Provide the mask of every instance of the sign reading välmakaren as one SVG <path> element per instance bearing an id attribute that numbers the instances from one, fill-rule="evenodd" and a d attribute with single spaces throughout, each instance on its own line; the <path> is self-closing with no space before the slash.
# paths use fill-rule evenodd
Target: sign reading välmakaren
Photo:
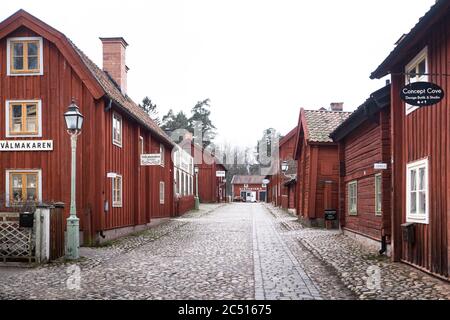
<path id="1" fill-rule="evenodd" d="M 0 140 L 0 152 L 27 151 L 53 151 L 53 140 Z"/>
<path id="2" fill-rule="evenodd" d="M 141 154 L 141 166 L 152 166 L 161 165 L 161 154 L 159 153 L 157 154 Z"/>

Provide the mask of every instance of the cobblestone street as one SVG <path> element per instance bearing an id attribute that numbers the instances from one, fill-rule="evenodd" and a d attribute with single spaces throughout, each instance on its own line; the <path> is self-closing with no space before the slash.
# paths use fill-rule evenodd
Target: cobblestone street
<path id="1" fill-rule="evenodd" d="M 170 221 L 144 233 L 126 238 L 101 248 L 82 248 L 83 259 L 76 264 L 51 264 L 47 266 L 31 269 L 0 269 L 0 299 L 266 299 L 319 299 L 323 297 L 279 233 L 284 231 L 278 228 L 273 218 L 261 204 L 234 204 L 223 206 L 202 206 L 200 213 L 192 213 Z"/>
<path id="2" fill-rule="evenodd" d="M 368 290 L 365 283 L 366 269 L 371 263 L 360 259 L 361 249 L 345 259 L 335 246 L 330 247 L 329 232 L 303 228 L 291 215 L 267 205 L 236 203 L 228 205 L 202 205 L 201 210 L 167 222 L 145 232 L 133 235 L 98 248 L 82 248 L 82 259 L 77 263 L 55 263 L 32 269 L 12 269 L 0 268 L 0 299 L 225 299 L 286 299 L 298 300 L 329 299 L 425 298 L 430 297 L 445 298 L 449 285 L 423 274 L 409 267 L 384 261 L 375 263 L 383 269 L 383 285 L 390 289 Z M 328 242 L 328 255 L 319 254 L 320 250 L 309 243 L 318 237 L 323 250 Z M 347 261 L 345 266 L 336 262 L 338 256 Z M 411 281 L 401 281 L 404 275 L 411 275 Z M 344 266 L 348 272 L 341 272 Z"/>

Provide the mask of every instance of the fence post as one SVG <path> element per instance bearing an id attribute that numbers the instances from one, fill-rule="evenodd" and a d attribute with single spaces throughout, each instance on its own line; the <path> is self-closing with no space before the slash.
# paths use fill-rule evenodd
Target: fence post
<path id="1" fill-rule="evenodd" d="M 45 204 L 41 204 L 37 206 L 35 215 L 36 223 L 36 261 L 39 263 L 45 263 L 49 261 L 50 255 L 50 212 L 51 206 Z"/>

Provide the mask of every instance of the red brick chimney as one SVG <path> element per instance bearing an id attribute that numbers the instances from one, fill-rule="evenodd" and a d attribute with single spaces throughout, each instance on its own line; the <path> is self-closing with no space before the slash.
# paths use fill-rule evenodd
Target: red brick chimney
<path id="1" fill-rule="evenodd" d="M 127 76 L 128 68 L 125 63 L 126 57 L 126 48 L 129 44 L 121 37 L 110 37 L 108 38 L 99 38 L 102 42 L 103 46 L 103 70 L 109 74 L 120 87 L 123 94 L 126 94 L 127 90 Z"/>
<path id="2" fill-rule="evenodd" d="M 331 103 L 330 106 L 330 111 L 343 111 L 343 107 L 344 103 L 342 102 L 338 102 L 340 103 Z"/>

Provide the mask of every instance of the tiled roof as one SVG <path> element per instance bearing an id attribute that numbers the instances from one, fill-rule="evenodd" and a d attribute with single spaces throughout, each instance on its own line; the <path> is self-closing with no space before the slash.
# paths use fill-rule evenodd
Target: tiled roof
<path id="1" fill-rule="evenodd" d="M 231 183 L 234 184 L 262 184 L 262 183 L 265 178 L 265 176 L 261 176 L 241 175 L 235 175 L 233 178 Z"/>
<path id="2" fill-rule="evenodd" d="M 328 111 L 322 110 L 304 110 L 305 119 L 308 132 L 308 141 L 313 142 L 333 142 L 329 135 L 344 121 L 348 118 L 351 112 Z"/>
<path id="3" fill-rule="evenodd" d="M 115 103 L 121 107 L 134 118 L 140 122 L 150 130 L 151 132 L 170 145 L 174 145 L 174 144 L 169 137 L 150 117 L 146 112 L 127 96 L 123 94 L 118 86 L 110 77 L 107 73 L 102 70 L 88 57 L 68 38 L 69 42 L 77 53 L 78 53 L 84 63 L 97 81 L 101 86 L 109 98 L 113 99 Z"/>

